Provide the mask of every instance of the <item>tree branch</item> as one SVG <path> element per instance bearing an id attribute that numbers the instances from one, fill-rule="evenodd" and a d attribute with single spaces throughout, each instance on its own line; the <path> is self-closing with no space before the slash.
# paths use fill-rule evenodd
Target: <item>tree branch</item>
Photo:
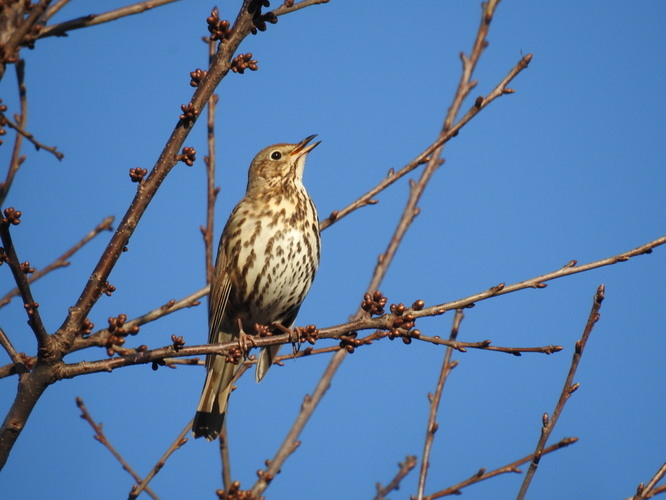
<path id="1" fill-rule="evenodd" d="M 161 469 L 172 454 L 186 443 L 187 439 L 185 436 L 190 430 L 192 426 L 192 420 L 190 420 L 184 429 L 183 429 L 164 454 L 152 469 L 150 473 L 138 484 L 134 484 L 131 489 L 128 500 L 134 500 L 146 489 L 148 484 Z"/>
<path id="2" fill-rule="evenodd" d="M 0 124 L 7 125 L 14 130 L 20 135 L 24 137 L 34 145 L 36 150 L 44 149 L 55 156 L 60 162 L 64 157 L 64 153 L 57 151 L 57 146 L 48 146 L 40 142 L 34 138 L 34 135 L 24 130 L 24 124 L 18 123 L 14 123 L 10 120 L 4 114 L 0 113 Z"/>
<path id="3" fill-rule="evenodd" d="M 516 500 L 522 500 L 525 496 L 527 490 L 539 464 L 546 443 L 565 405 L 569 398 L 579 387 L 578 383 L 573 383 L 574 378 L 579 362 L 588 339 L 595 324 L 599 318 L 599 310 L 604 297 L 604 292 L 605 288 L 603 284 L 598 287 L 588 319 L 587 323 L 581 338 L 576 344 L 571 366 L 555 410 L 550 418 L 546 412 L 543 416 L 543 426 L 541 431 L 541 435 L 534 453 L 534 457 L 531 462 Z"/>
<path id="4" fill-rule="evenodd" d="M 481 468 L 479 471 L 469 478 L 457 484 L 445 489 L 432 494 L 424 498 L 424 500 L 434 500 L 445 496 L 461 494 L 460 490 L 463 488 L 498 475 L 510 472 L 517 473 L 521 472 L 518 466 L 528 462 L 534 458 L 534 453 L 512 463 L 489 472 L 485 472 L 485 468 Z M 543 450 L 542 455 L 544 455 L 560 449 L 578 441 L 579 439 L 575 437 L 561 439 L 563 440 L 548 447 Z"/>
<path id="5" fill-rule="evenodd" d="M 108 440 L 102 430 L 102 424 L 96 424 L 92 418 L 85 405 L 81 397 L 76 397 L 76 404 L 82 413 L 80 417 L 88 422 L 95 432 L 93 437 L 110 451 L 113 456 L 118 460 L 124 470 L 128 472 L 133 477 L 135 481 L 140 482 L 142 481 L 140 477 L 113 446 Z M 159 500 L 156 494 L 148 488 L 146 488 L 146 492 L 155 500 Z"/>
<path id="6" fill-rule="evenodd" d="M 428 393 L 430 408 L 423 454 L 417 492 L 417 499 L 422 500 L 423 498 L 428 469 L 430 464 L 429 459 L 435 433 L 439 428 L 436 418 L 442 395 L 445 382 L 452 369 L 457 365 L 457 361 L 451 362 L 453 348 L 449 346 L 446 351 L 435 392 L 434 396 Z M 461 309 L 457 309 L 455 315 L 449 339 L 451 342 L 455 342 L 459 329 L 460 324 L 464 316 Z"/>
<path id="7" fill-rule="evenodd" d="M 50 342 L 50 338 L 43 324 L 38 310 L 39 304 L 34 300 L 26 274 L 22 268 L 16 253 L 10 233 L 9 228 L 10 223 L 6 221 L 0 221 L 0 237 L 3 244 L 7 262 L 10 268 L 24 303 L 24 306 L 28 315 L 28 323 L 36 336 L 40 354 L 40 357 L 47 355 L 48 346 Z"/>
<path id="8" fill-rule="evenodd" d="M 99 14 L 92 14 L 60 23 L 44 27 L 36 38 L 44 38 L 52 36 L 67 36 L 67 32 L 77 29 L 88 27 L 112 21 L 132 15 L 138 14 L 162 5 L 174 2 L 178 0 L 148 0 Z M 48 13 L 51 15 L 56 12 Z"/>
<path id="9" fill-rule="evenodd" d="M 28 282 L 31 284 L 45 275 L 54 270 L 69 265 L 69 258 L 87 243 L 104 230 L 112 230 L 111 225 L 115 217 L 110 216 L 106 218 L 85 236 L 76 244 L 50 264 L 41 270 L 37 270 L 29 277 Z M 19 289 L 15 288 L 7 293 L 0 300 L 0 309 L 8 304 L 14 296 L 19 295 Z"/>
<path id="10" fill-rule="evenodd" d="M 399 471 L 386 487 L 382 487 L 380 483 L 376 484 L 377 493 L 373 500 L 386 500 L 386 496 L 392 491 L 396 491 L 399 489 L 400 483 L 415 466 L 417 462 L 417 458 L 413 455 L 409 455 L 404 462 L 399 463 Z"/>

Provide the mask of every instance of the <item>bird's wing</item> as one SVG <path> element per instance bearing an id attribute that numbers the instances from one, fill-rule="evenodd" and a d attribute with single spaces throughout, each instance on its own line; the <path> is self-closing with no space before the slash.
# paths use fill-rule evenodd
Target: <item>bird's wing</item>
<path id="1" fill-rule="evenodd" d="M 212 281 L 209 299 L 209 332 L 208 343 L 211 344 L 231 340 L 232 337 L 230 333 L 221 331 L 223 320 L 231 289 L 231 281 L 226 271 L 226 264 L 227 260 L 223 244 L 219 249 Z M 207 356 L 206 364 L 208 368 L 216 356 Z"/>

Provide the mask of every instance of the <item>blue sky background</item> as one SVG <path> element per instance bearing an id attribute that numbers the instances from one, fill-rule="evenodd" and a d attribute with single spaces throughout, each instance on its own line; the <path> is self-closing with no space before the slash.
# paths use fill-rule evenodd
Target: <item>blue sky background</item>
<path id="1" fill-rule="evenodd" d="M 512 283 L 558 269 L 573 258 L 584 264 L 634 248 L 666 233 L 665 43 L 663 2 L 538 2 L 505 0 L 499 7 L 475 78 L 480 82 L 463 109 L 492 89 L 524 53 L 534 52 L 533 63 L 510 84 L 518 92 L 495 101 L 444 148 L 445 161 L 422 197 L 421 209 L 381 288 L 391 302 L 435 304 L 464 297 L 502 282 Z M 550 441 L 579 436 L 579 443 L 542 458 L 528 498 L 628 498 L 640 481 L 648 481 L 665 460 L 666 248 L 657 248 L 653 254 L 483 302 L 466 311 L 458 339 L 466 341 L 490 339 L 498 346 L 564 345 L 561 354 L 515 356 L 490 352 L 454 353 L 459 364 L 446 383 L 426 491 L 430 493 L 463 480 L 484 466 L 491 470 L 534 452 L 544 412 L 552 413 L 599 283 L 606 283 L 607 297 L 575 379 L 582 385 L 568 403 Z M 469 52 L 480 20 L 480 2 L 470 1 L 335 1 L 291 14 L 240 46 L 259 60 L 259 71 L 229 76 L 220 84 L 217 123 L 218 173 L 217 238 L 231 208 L 243 194 L 250 160 L 266 144 L 298 141 L 315 132 L 323 142 L 309 159 L 304 180 L 323 217 L 349 203 L 428 146 L 436 138 L 460 76 L 459 51 Z M 13 234 L 20 258 L 40 268 L 48 264 L 109 214 L 121 218 L 136 189 L 127 176 L 129 167 L 152 167 L 190 96 L 189 72 L 207 64 L 206 19 L 215 3 L 185 0 L 137 16 L 39 41 L 34 51 L 25 51 L 30 133 L 66 153 L 63 163 L 25 144 L 26 159 L 6 202 L 25 213 Z M 146 474 L 193 415 L 204 377 L 203 368 L 159 369 L 141 366 L 59 382 L 45 391 L 0 476 L 6 498 L 118 499 L 126 497 L 133 482 L 82 421 L 74 401 L 80 395 L 113 444 L 141 476 Z M 415 342 L 408 346 L 385 339 L 348 357 L 302 436 L 302 443 L 266 492 L 269 499 L 373 498 L 376 482 L 388 483 L 407 454 L 421 455 L 428 412 L 427 393 L 434 391 L 445 349 Z M 185 143 L 198 151 L 195 167 L 176 166 L 147 211 L 110 279 L 118 291 L 101 299 L 89 317 L 99 329 L 120 312 L 133 317 L 201 288 L 205 282 L 201 226 L 205 221 L 205 124 L 202 120 Z M 323 233 L 321 270 L 296 322 L 322 327 L 342 323 L 357 309 L 379 253 L 384 251 L 408 196 L 406 178 L 378 196 L 379 204 L 354 213 Z M 292 424 L 304 395 L 311 392 L 330 358 L 319 356 L 274 367 L 261 385 L 245 376 L 231 398 L 229 420 L 233 477 L 249 488 Z M 162 498 L 214 498 L 220 475 L 218 445 L 191 440 L 171 458 L 150 486 Z M 104 233 L 73 258 L 71 266 L 37 282 L 32 288 L 47 328 L 54 332 L 78 297 L 111 233 Z M 172 334 L 183 335 L 189 346 L 206 342 L 206 310 L 201 305 L 143 327 L 129 345 L 167 346 Z M 35 342 L 19 300 L 0 310 L 0 323 L 18 350 L 34 354 Z M 463 490 L 466 499 L 513 498 L 523 478 L 511 473 Z M 417 322 L 424 334 L 448 335 L 453 313 Z M 18 108 L 12 67 L 0 84 L 0 95 L 13 113 Z M 16 378 L 0 379 L 0 409 L 4 415 L 14 397 Z M 61 21 L 91 13 L 91 3 L 73 1 L 53 21 Z M 416 492 L 416 469 L 389 498 L 407 498 Z M 220 2 L 221 18 L 235 18 L 238 2 Z M 125 1 L 95 1 L 95 13 L 125 5 Z M 0 270 L 0 294 L 13 285 L 7 266 Z M 7 168 L 12 140 L 0 148 L 0 164 Z M 104 350 L 88 351 L 70 360 L 104 358 Z"/>

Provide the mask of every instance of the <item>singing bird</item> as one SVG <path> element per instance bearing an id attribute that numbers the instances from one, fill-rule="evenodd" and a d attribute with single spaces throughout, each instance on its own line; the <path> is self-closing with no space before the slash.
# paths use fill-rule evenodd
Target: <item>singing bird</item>
<path id="1" fill-rule="evenodd" d="M 209 296 L 209 343 L 221 343 L 240 339 L 247 332 L 254 333 L 255 325 L 266 325 L 273 331 L 280 332 L 276 324 L 291 329 L 301 305 L 312 284 L 320 260 L 320 241 L 318 216 L 315 207 L 302 182 L 306 157 L 320 142 L 310 144 L 316 135 L 312 135 L 296 144 L 276 144 L 260 151 L 250 165 L 246 194 L 233 210 L 221 235 Z M 219 435 L 223 423 L 234 374 L 239 366 L 227 361 L 224 356 L 208 354 L 206 360 L 207 375 L 192 429 L 195 437 L 203 436 L 210 441 Z M 272 346 L 261 349 L 256 366 L 256 380 L 261 382 L 281 346 Z"/>

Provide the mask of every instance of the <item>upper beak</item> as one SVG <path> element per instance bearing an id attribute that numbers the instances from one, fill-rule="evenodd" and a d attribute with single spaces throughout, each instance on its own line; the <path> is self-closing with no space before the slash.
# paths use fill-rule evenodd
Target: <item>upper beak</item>
<path id="1" fill-rule="evenodd" d="M 292 156 L 298 155 L 298 156 L 307 154 L 317 146 L 322 141 L 318 141 L 309 146 L 307 146 L 318 134 L 314 134 L 307 137 L 297 144 L 290 154 Z"/>

